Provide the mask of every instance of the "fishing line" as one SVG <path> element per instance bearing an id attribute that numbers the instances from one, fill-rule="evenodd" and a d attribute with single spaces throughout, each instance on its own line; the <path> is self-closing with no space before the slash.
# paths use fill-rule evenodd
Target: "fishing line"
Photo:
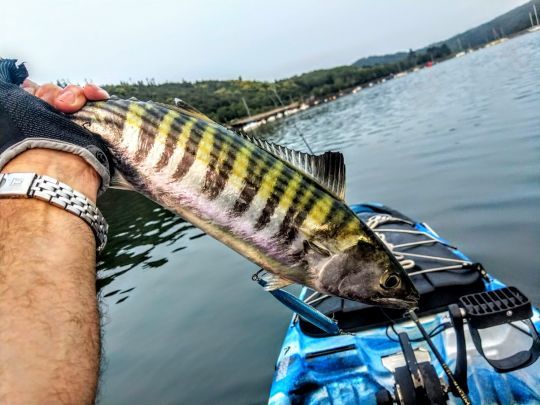
<path id="1" fill-rule="evenodd" d="M 431 330 L 428 335 L 430 338 L 434 338 L 452 326 L 450 322 L 445 322 L 438 325 Z M 388 339 L 394 342 L 399 343 L 399 339 L 392 337 L 389 333 L 390 328 L 397 337 L 398 333 L 394 325 L 388 325 L 386 328 L 385 333 Z M 415 343 L 420 343 L 426 339 L 423 337 L 419 337 L 417 338 L 409 338 L 410 342 Z"/>
<path id="2" fill-rule="evenodd" d="M 465 405 L 471 405 L 472 403 L 468 396 L 458 383 L 449 367 L 427 333 L 413 309 L 410 309 L 407 314 L 416 325 L 419 330 L 424 337 L 430 348 L 440 364 L 447 376 L 450 382 L 454 389 L 453 391 L 457 393 L 462 400 Z"/>
<path id="3" fill-rule="evenodd" d="M 311 155 L 315 155 L 309 144 L 305 138 L 303 134 L 297 126 L 295 121 L 292 121 L 292 125 L 293 127 L 301 138 Z M 282 107 L 286 107 L 285 106 L 281 98 L 274 87 L 272 89 Z"/>
<path id="4" fill-rule="evenodd" d="M 380 310 L 384 316 L 391 323 L 385 328 L 385 333 L 388 339 L 394 342 L 399 342 L 399 340 L 390 336 L 389 330 L 390 328 L 397 337 L 399 334 L 396 329 L 397 324 L 394 319 L 393 319 L 386 313 L 384 309 L 379 307 Z M 428 337 L 432 338 L 438 335 L 447 329 L 452 327 L 452 324 L 449 322 L 443 322 L 435 327 L 429 332 Z M 410 342 L 417 343 L 424 341 L 426 339 L 423 337 L 416 338 L 409 338 Z"/>

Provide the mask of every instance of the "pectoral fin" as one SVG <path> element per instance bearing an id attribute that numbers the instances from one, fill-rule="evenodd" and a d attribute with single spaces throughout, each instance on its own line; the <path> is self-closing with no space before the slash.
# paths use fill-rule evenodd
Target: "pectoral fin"
<path id="1" fill-rule="evenodd" d="M 118 170 L 115 170 L 113 177 L 111 180 L 110 187 L 113 188 L 123 190 L 135 191 L 135 190 L 132 185 L 128 182 Z"/>
<path id="2" fill-rule="evenodd" d="M 267 291 L 271 291 L 286 287 L 287 286 L 292 284 L 295 283 L 289 280 L 273 274 L 267 274 L 264 278 L 267 283 L 267 285 L 263 288 Z"/>

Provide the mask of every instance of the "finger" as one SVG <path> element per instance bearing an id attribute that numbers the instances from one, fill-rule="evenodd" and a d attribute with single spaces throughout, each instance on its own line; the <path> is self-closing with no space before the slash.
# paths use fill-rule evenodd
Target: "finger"
<path id="1" fill-rule="evenodd" d="M 22 84 L 22 88 L 25 89 L 34 89 L 34 93 L 39 87 L 39 85 L 29 79 L 25 79 Z"/>
<path id="2" fill-rule="evenodd" d="M 88 100 L 92 101 L 96 101 L 105 100 L 109 98 L 110 98 L 109 94 L 103 89 L 99 87 L 94 84 L 86 84 L 83 89 L 85 95 Z"/>
<path id="3" fill-rule="evenodd" d="M 78 86 L 73 85 L 69 85 L 58 93 L 54 100 L 53 106 L 59 110 L 66 113 L 73 113 L 81 109 L 87 101 L 82 88 Z"/>
<path id="4" fill-rule="evenodd" d="M 58 85 L 50 83 L 37 87 L 34 93 L 35 96 L 40 98 L 53 106 L 54 100 L 57 96 L 62 90 Z"/>
<path id="5" fill-rule="evenodd" d="M 31 87 L 23 87 L 23 91 L 24 90 L 29 93 L 33 95 L 35 95 L 36 89 L 37 88 Z"/>

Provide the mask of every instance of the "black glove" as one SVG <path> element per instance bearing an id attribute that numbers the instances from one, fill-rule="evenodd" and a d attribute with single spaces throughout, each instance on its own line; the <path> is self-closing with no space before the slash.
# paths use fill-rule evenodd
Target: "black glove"
<path id="1" fill-rule="evenodd" d="M 37 148 L 53 149 L 78 155 L 87 161 L 98 173 L 101 177 L 100 193 L 104 192 L 109 186 L 113 168 L 110 153 L 104 142 L 100 138 L 83 128 L 73 123 L 47 103 L 23 90 L 19 86 L 29 74 L 23 64 L 16 66 L 16 60 L 0 59 L 0 170 L 14 157 L 28 149 Z"/>

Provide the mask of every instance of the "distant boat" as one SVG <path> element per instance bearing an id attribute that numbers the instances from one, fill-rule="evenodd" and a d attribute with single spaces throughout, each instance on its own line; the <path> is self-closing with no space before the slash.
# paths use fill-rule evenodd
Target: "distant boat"
<path id="1" fill-rule="evenodd" d="M 425 65 L 425 67 L 431 67 L 433 66 L 433 62 L 432 61 L 428 61 Z"/>
<path id="2" fill-rule="evenodd" d="M 455 55 L 455 58 L 458 58 L 464 56 L 466 53 L 463 51 L 460 52 Z"/>

